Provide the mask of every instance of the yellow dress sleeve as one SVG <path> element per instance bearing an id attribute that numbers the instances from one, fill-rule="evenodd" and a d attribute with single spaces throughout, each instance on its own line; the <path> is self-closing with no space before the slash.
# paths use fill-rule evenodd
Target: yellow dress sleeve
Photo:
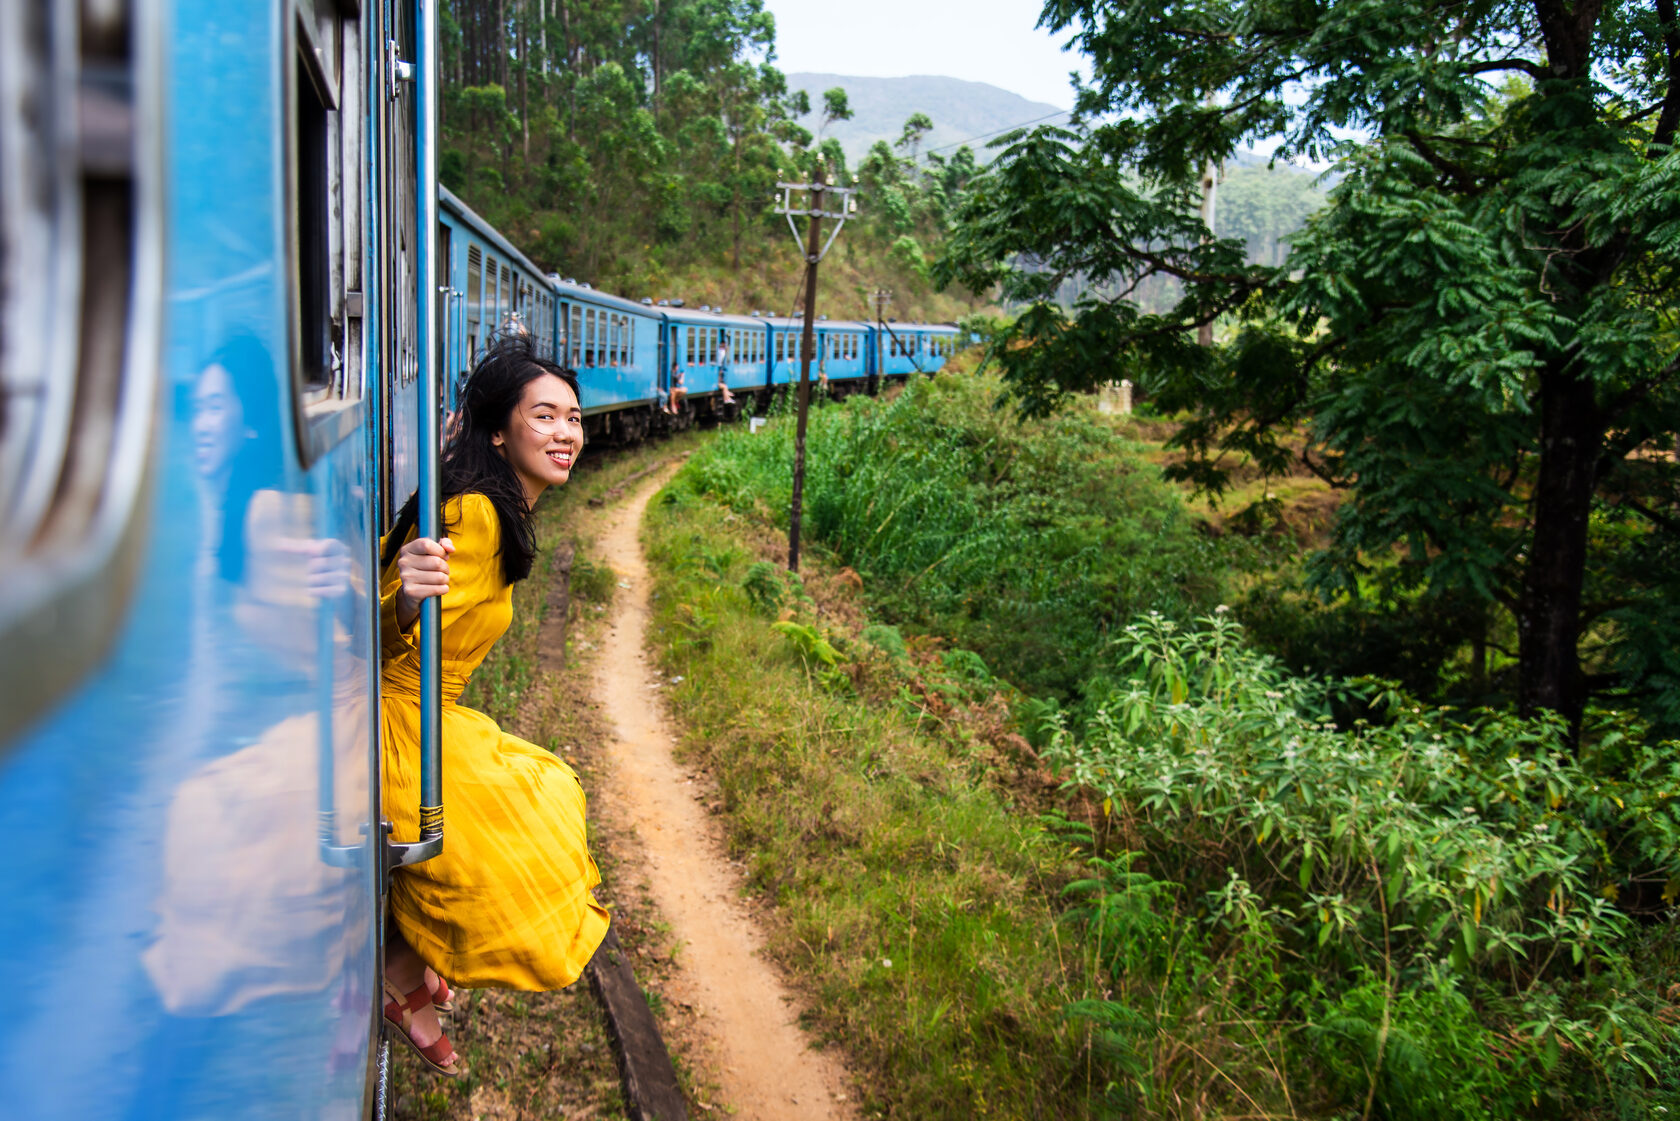
<path id="1" fill-rule="evenodd" d="M 453 621 L 472 608 L 498 594 L 502 584 L 502 562 L 499 553 L 500 524 L 492 502 L 482 494 L 468 493 L 452 499 L 445 505 L 444 532 L 456 548 L 449 558 L 449 587 L 442 599 L 442 629 L 447 630 Z M 380 621 L 382 659 L 394 658 L 411 651 L 418 653 L 417 626 L 412 622 L 406 631 L 398 625 L 395 609 L 396 597 L 402 582 L 394 559 L 381 578 Z"/>

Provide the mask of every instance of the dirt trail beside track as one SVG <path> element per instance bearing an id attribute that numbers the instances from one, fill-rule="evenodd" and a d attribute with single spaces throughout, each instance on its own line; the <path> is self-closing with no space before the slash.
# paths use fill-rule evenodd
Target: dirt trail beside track
<path id="1" fill-rule="evenodd" d="M 630 837 L 630 851 L 617 853 L 619 867 L 641 871 L 656 905 L 680 947 L 678 973 L 665 996 L 693 1009 L 705 1040 L 699 1075 L 719 1086 L 722 1106 L 743 1121 L 848 1121 L 856 1115 L 848 1102 L 846 1073 L 834 1056 L 813 1050 L 796 1022 L 798 1006 L 762 953 L 763 935 L 740 900 L 741 876 L 726 859 L 717 828 L 697 798 L 699 789 L 672 757 L 675 731 L 666 719 L 657 678 L 645 654 L 650 582 L 637 534 L 648 502 L 672 473 L 668 469 L 643 482 L 610 515 L 596 546 L 599 557 L 617 573 L 621 582 L 595 667 L 594 697 L 610 728 L 603 808 Z"/>

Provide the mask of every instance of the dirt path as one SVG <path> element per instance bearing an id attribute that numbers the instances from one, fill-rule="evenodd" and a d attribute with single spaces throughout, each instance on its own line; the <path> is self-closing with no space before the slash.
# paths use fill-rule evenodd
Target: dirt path
<path id="1" fill-rule="evenodd" d="M 742 1121 L 787 1121 L 852 1118 L 844 1069 L 832 1056 L 811 1050 L 796 1022 L 797 1006 L 761 953 L 764 938 L 739 900 L 741 880 L 725 857 L 715 826 L 695 796 L 695 788 L 672 758 L 673 729 L 666 720 L 644 652 L 650 582 L 637 536 L 647 503 L 671 474 L 665 470 L 641 484 L 611 515 L 597 544 L 598 553 L 622 581 L 596 667 L 595 698 L 610 725 L 608 795 L 640 850 L 623 854 L 623 864 L 645 870 L 654 901 L 683 948 L 672 994 L 695 1010 L 706 1030 L 711 1070 L 727 1107 Z"/>

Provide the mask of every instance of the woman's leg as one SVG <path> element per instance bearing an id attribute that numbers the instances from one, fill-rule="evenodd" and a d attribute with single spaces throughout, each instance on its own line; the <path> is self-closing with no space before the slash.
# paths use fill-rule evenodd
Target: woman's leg
<path id="1" fill-rule="evenodd" d="M 388 928 L 385 953 L 385 977 L 393 989 L 405 996 L 418 988 L 432 988 L 432 982 L 435 978 L 418 954 L 409 946 L 392 923 Z M 413 1013 L 410 1037 L 421 1047 L 429 1046 L 444 1034 L 434 1007 L 428 1004 Z"/>

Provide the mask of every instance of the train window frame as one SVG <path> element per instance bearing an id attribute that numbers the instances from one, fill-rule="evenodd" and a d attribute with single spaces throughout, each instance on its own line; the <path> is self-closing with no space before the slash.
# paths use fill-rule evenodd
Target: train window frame
<path id="1" fill-rule="evenodd" d="M 482 291 L 484 255 L 480 246 L 469 242 L 468 246 L 466 270 L 466 295 L 465 299 L 466 329 L 469 351 L 469 364 L 476 363 L 480 349 L 480 334 L 482 323 Z"/>
<path id="2" fill-rule="evenodd" d="M 362 68 L 353 61 L 361 57 L 361 24 L 353 4 L 332 0 L 287 0 L 282 5 L 283 142 L 287 324 L 287 354 L 297 452 L 305 469 L 359 428 L 370 404 L 364 350 L 364 275 L 362 219 L 367 139 Z"/>
<path id="3" fill-rule="evenodd" d="M 571 307 L 571 324 L 569 334 L 569 343 L 571 350 L 570 367 L 576 369 L 581 365 L 582 347 L 583 309 L 582 305 L 573 303 Z"/>

